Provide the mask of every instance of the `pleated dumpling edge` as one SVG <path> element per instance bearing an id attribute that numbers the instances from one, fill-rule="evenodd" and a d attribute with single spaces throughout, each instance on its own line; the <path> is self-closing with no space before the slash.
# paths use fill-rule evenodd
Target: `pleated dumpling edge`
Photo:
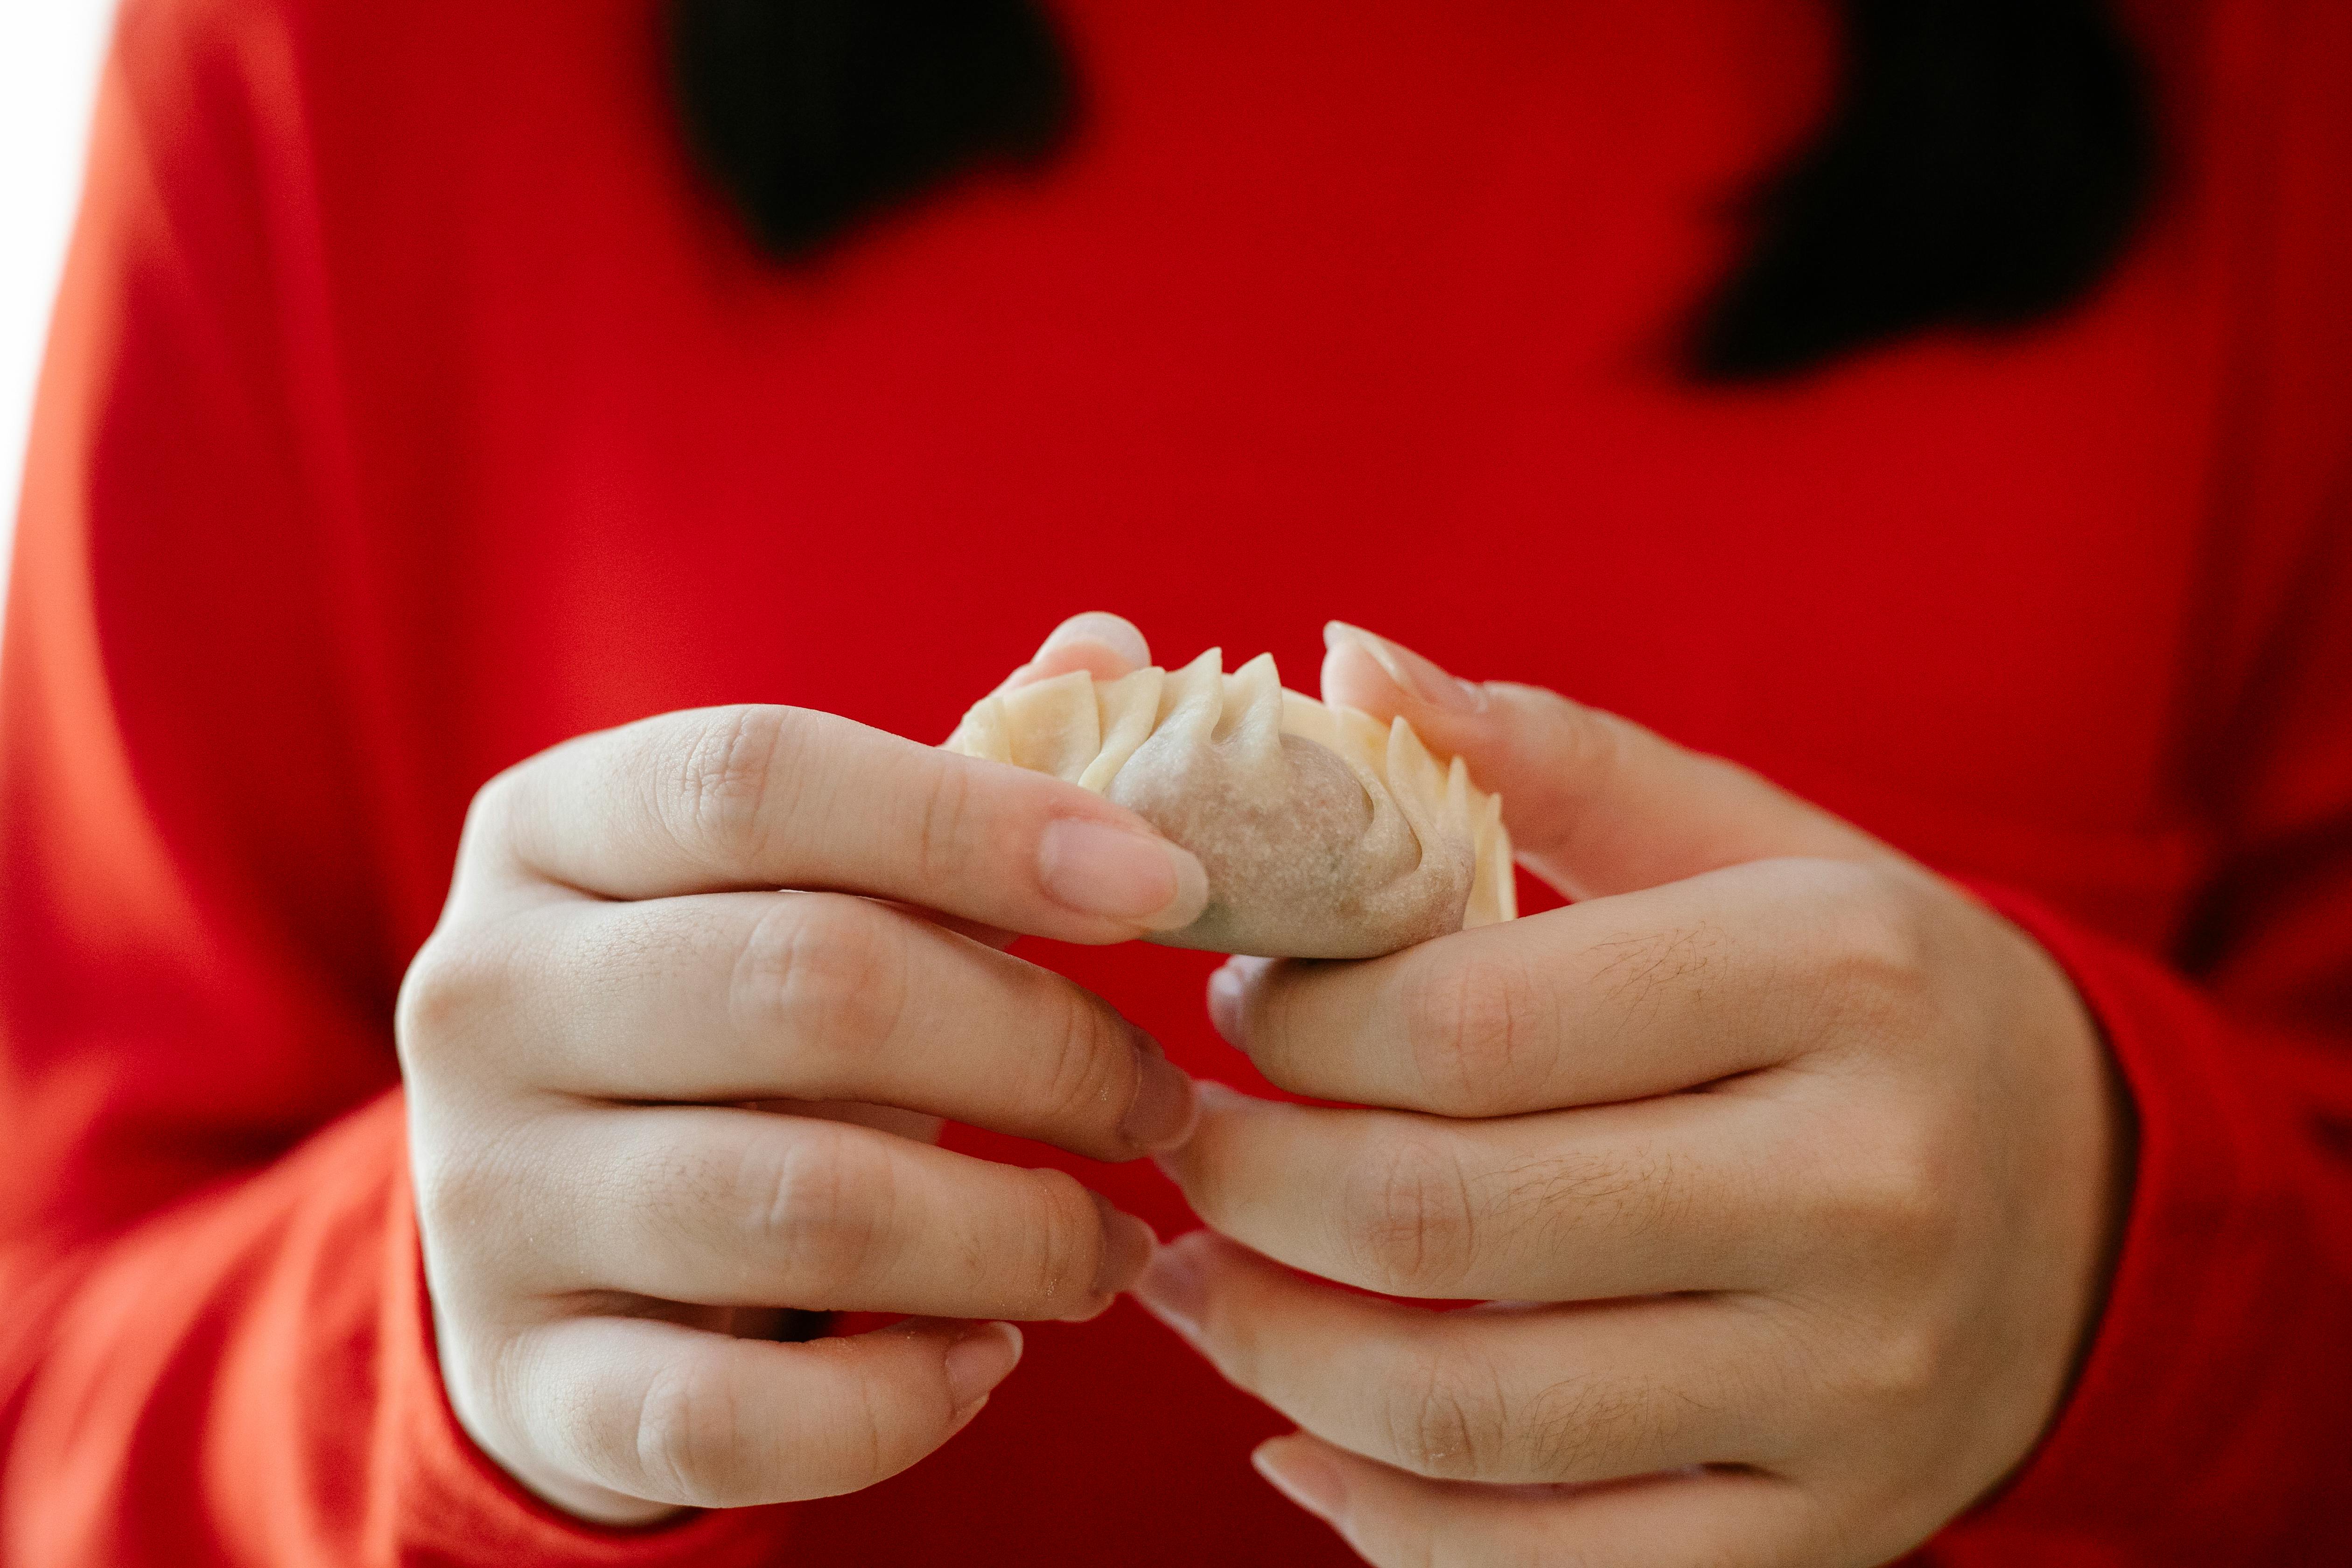
<path id="1" fill-rule="evenodd" d="M 1200 858 L 1211 877 L 1211 908 L 1195 925 L 1154 939 L 1176 945 L 1276 956 L 1370 957 L 1446 932 L 1515 918 L 1511 846 L 1497 797 L 1478 788 L 1461 758 L 1437 759 L 1403 718 L 1386 722 L 1283 689 L 1272 655 L 1261 655 L 1227 674 L 1214 647 L 1176 670 L 1151 666 L 1107 681 L 1076 671 L 991 695 L 974 705 L 945 744 L 951 751 L 1043 772 L 1090 789 L 1136 812 Z"/>

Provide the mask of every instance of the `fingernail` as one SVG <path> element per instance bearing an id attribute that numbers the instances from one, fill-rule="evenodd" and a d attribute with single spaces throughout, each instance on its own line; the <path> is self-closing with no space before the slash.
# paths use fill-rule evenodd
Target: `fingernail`
<path id="1" fill-rule="evenodd" d="M 945 1353 L 945 1372 L 952 1406 L 960 1416 L 987 1394 L 1012 1371 L 1022 1356 L 1023 1336 L 1012 1323 L 998 1321 L 981 1324 L 949 1347 Z"/>
<path id="2" fill-rule="evenodd" d="M 1149 1265 L 1131 1287 L 1133 1294 L 1158 1316 L 1189 1338 L 1197 1338 L 1206 1295 L 1206 1279 L 1199 1244 L 1188 1237 L 1159 1247 Z"/>
<path id="3" fill-rule="evenodd" d="M 1066 817 L 1050 822 L 1039 838 L 1039 878 L 1048 894 L 1066 906 L 1084 913 L 1130 921 L 1151 932 L 1177 930 L 1197 920 L 1208 902 L 1205 870 L 1191 853 L 1164 839 L 1086 818 Z"/>
<path id="4" fill-rule="evenodd" d="M 1241 973 L 1229 964 L 1213 971 L 1209 982 L 1207 1004 L 1213 1028 L 1226 1044 L 1241 1049 L 1245 985 Z"/>
<path id="5" fill-rule="evenodd" d="M 1137 1090 L 1119 1123 L 1120 1135 L 1141 1150 L 1153 1150 L 1180 1144 L 1189 1136 L 1197 1114 L 1197 1096 L 1192 1078 L 1169 1061 L 1158 1043 L 1139 1029 L 1133 1032 L 1130 1043 L 1136 1060 Z"/>
<path id="6" fill-rule="evenodd" d="M 1211 975 L 1208 995 L 1208 1009 L 1213 1028 L 1224 1041 L 1238 1049 L 1246 1050 L 1246 996 L 1255 977 L 1278 961 L 1258 956 L 1234 955 Z"/>
<path id="7" fill-rule="evenodd" d="M 1150 1228 L 1137 1217 L 1120 1212 L 1101 1194 L 1088 1191 L 1098 1211 L 1106 1242 L 1092 1288 L 1097 1295 L 1108 1297 L 1127 1289 L 1144 1268 L 1157 1244 Z"/>
<path id="8" fill-rule="evenodd" d="M 1344 643 L 1360 647 L 1373 658 L 1402 690 L 1436 707 L 1457 712 L 1476 712 L 1486 706 L 1486 699 L 1484 690 L 1452 676 L 1424 657 L 1365 630 L 1342 622 L 1332 621 L 1324 627 L 1327 648 L 1335 648 Z"/>
<path id="9" fill-rule="evenodd" d="M 1278 1438 L 1261 1445 L 1252 1455 L 1252 1462 L 1262 1477 L 1295 1504 L 1327 1522 L 1335 1521 L 1344 1501 L 1344 1481 L 1339 1470 L 1328 1458 L 1296 1438 Z"/>

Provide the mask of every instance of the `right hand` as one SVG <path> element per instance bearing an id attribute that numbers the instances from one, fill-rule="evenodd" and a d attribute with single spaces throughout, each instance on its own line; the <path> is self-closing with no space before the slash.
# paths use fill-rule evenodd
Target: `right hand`
<path id="1" fill-rule="evenodd" d="M 996 950 L 1010 931 L 1104 943 L 1189 923 L 1206 900 L 1200 865 L 1129 813 L 1053 777 L 947 753 L 819 712 L 754 706 L 672 714 L 569 742 L 499 776 L 475 800 L 444 918 L 406 976 L 397 1018 L 417 1208 L 443 1375 L 455 1414 L 478 1446 L 532 1492 L 585 1519 L 642 1524 L 677 1510 L 800 1500 L 864 1488 L 921 1458 L 968 1423 L 1020 1355 L 1020 1332 L 1003 1319 L 1078 1321 L 1100 1312 L 1147 1261 L 1151 1233 L 1059 1171 L 1017 1169 L 938 1149 L 928 1139 L 944 1116 L 1114 1162 L 1181 1142 L 1195 1116 L 1192 1083 L 1099 997 Z M 912 1313 L 913 1320 L 857 1336 L 778 1343 L 780 1308 Z"/>

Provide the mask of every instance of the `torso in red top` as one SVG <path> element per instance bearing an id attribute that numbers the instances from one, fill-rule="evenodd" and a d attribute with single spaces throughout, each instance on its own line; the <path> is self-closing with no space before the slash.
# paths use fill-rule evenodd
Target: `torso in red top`
<path id="1" fill-rule="evenodd" d="M 140 542 L 142 568 L 103 576 L 98 618 L 174 631 L 114 647 L 110 674 L 129 704 L 235 682 L 276 717 L 159 723 L 155 767 L 220 777 L 271 723 L 322 723 L 325 761 L 255 795 L 157 806 L 230 858 L 299 818 L 265 927 L 305 930 L 352 996 L 380 1005 L 436 913 L 467 798 L 496 769 L 569 734 L 661 710 L 730 700 L 787 700 L 935 739 L 1062 615 L 1103 606 L 1138 620 L 1163 657 L 1274 650 L 1292 685 L 1310 685 L 1323 617 L 1394 631 L 1464 673 L 1542 682 L 1753 764 L 1945 869 L 2000 877 L 2151 949 L 2180 941 L 2226 832 L 2208 763 L 2321 528 L 2326 483 L 2352 442 L 2285 426 L 2338 384 L 2275 392 L 2347 337 L 2250 252 L 2265 200 L 2211 119 L 2246 111 L 2245 83 L 2293 72 L 2263 16 L 2158 18 L 2177 160 L 2158 214 L 2131 258 L 2079 311 L 2018 336 L 1926 339 L 1765 390 L 1706 390 L 1674 373 L 1675 332 L 1731 256 L 1726 204 L 1810 128 L 1832 63 L 1821 8 L 1797 1 L 1244 6 L 1075 1 L 1063 8 L 1087 87 L 1085 128 L 1066 157 L 1034 177 L 986 176 L 887 218 L 797 271 L 761 261 L 689 169 L 665 99 L 651 0 L 289 4 L 136 6 L 123 53 L 155 126 L 184 110 L 252 162 L 214 173 L 253 196 L 196 204 L 215 256 L 222 363 L 251 366 L 263 449 L 295 454 L 240 542 Z M 1028 1360 L 973 1429 L 899 1479 L 802 1510 L 795 1562 L 1342 1563 L 1345 1548 L 1247 1473 L 1248 1443 L 1281 1425 L 1126 1305 L 1094 1325 L 1034 1329 Z M 1198 956 L 1137 948 L 1045 953 L 1140 1019 L 1193 1071 L 1245 1079 L 1202 1020 Z M 1149 1165 L 1087 1174 L 1166 1229 L 1182 1215 Z M 169 180 L 210 166 L 160 148 Z M 1049 1153 L 965 1139 L 1034 1164 Z"/>

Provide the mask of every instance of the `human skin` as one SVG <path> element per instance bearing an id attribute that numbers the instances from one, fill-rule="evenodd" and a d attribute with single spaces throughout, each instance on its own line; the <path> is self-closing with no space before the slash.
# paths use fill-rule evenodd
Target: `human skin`
<path id="1" fill-rule="evenodd" d="M 1198 1107 L 1192 1081 L 1098 997 L 999 950 L 1019 932 L 1103 943 L 1190 923 L 1207 898 L 1200 865 L 1134 816 L 1071 784 L 904 741 L 833 716 L 773 707 L 671 714 L 562 744 L 493 780 L 472 806 L 446 913 L 405 978 L 397 1016 L 418 1216 L 443 1379 L 460 1423 L 487 1454 L 538 1495 L 588 1520 L 644 1524 L 677 1509 L 794 1500 L 863 1488 L 919 1459 L 970 1422 L 1020 1355 L 1017 1320 L 1080 1320 L 1102 1311 L 1147 1260 L 1151 1233 L 1059 1172 L 1014 1169 L 935 1148 L 939 1118 L 951 1117 L 1116 1162 L 1181 1141 Z M 861 1336 L 779 1343 L 780 1305 L 919 1315 Z M 1018 679 L 1119 661 L 1080 617 L 1051 640 Z"/>
<path id="2" fill-rule="evenodd" d="M 2130 1108 L 2094 1025 L 2061 971 L 2027 936 L 1962 891 L 1853 827 L 1745 772 L 1539 689 L 1461 682 L 1396 644 L 1335 624 L 1322 678 L 1326 700 L 1409 721 L 1502 797 L 1522 862 L 1577 902 L 1357 963 L 1234 960 L 1211 981 L 1212 1017 L 1271 1082 L 1339 1107 L 1281 1104 L 1206 1086 L 1194 1135 L 1160 1158 L 1210 1228 L 1160 1249 L 1137 1293 L 1228 1377 L 1299 1425 L 1254 1456 L 1264 1476 L 1376 1565 L 1863 1565 L 1895 1558 L 2001 1483 L 2052 1422 L 2095 1319 L 2129 1183 Z M 1326 1279 L 1396 1297 L 1495 1302 L 1449 1312 L 1335 1289 Z"/>

